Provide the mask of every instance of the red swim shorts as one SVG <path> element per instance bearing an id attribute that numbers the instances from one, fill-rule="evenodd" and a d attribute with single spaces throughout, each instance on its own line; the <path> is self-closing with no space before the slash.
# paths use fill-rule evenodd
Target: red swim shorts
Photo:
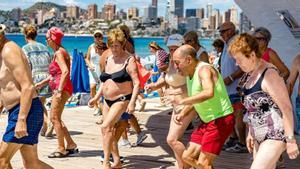
<path id="1" fill-rule="evenodd" d="M 225 142 L 232 132 L 233 132 L 235 120 L 234 121 L 234 116 L 235 115 L 232 114 L 225 116 L 209 122 L 199 125 L 199 127 L 192 132 L 190 142 L 192 142 L 201 145 L 201 151 L 214 154 L 219 155 Z"/>

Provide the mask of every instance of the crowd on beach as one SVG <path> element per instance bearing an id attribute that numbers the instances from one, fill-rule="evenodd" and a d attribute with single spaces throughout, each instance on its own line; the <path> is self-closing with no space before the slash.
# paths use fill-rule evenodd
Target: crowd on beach
<path id="1" fill-rule="evenodd" d="M 273 169 L 286 165 L 281 155 L 286 151 L 290 159 L 296 159 L 299 155 L 299 149 L 294 134 L 300 134 L 300 91 L 298 86 L 295 114 L 290 98 L 300 71 L 300 54 L 296 56 L 290 69 L 285 64 L 275 50 L 268 46 L 272 36 L 269 30 L 263 27 L 256 28 L 253 32 L 238 34 L 233 22 L 225 22 L 219 27 L 220 39 L 214 40 L 213 44 L 215 56 L 211 56 L 199 42 L 197 32 L 193 31 L 187 32 L 183 35 L 175 34 L 166 37 L 167 52 L 155 42 L 151 42 L 148 46 L 155 59 L 152 70 L 147 70 L 141 63 L 140 58 L 135 52 L 135 46 L 128 27 L 123 25 L 110 30 L 107 35 L 107 42 L 104 42 L 101 30 L 95 31 L 93 35 L 94 43 L 89 46 L 85 59 L 87 68 L 89 72 L 90 98 L 88 105 L 99 117 L 97 122 L 101 127 L 102 147 L 103 151 L 102 158 L 102 169 L 122 168 L 122 157 L 120 157 L 118 146 L 138 146 L 148 137 L 140 128 L 135 114 L 136 103 L 140 104 L 139 112 L 147 108 L 144 100 L 144 93 L 159 92 L 161 105 L 172 105 L 169 130 L 165 140 L 173 151 L 177 164 L 177 168 L 182 169 L 194 168 L 199 169 L 213 169 L 213 162 L 218 157 L 222 150 L 233 153 L 253 153 L 253 159 L 250 169 Z M 27 44 L 21 48 L 15 43 L 7 39 L 5 35 L 5 25 L 0 24 L 0 111 L 4 108 L 8 111 L 8 123 L 0 147 L 0 169 L 7 169 L 12 168 L 10 161 L 18 150 L 22 155 L 24 167 L 28 169 L 46 169 L 54 168 L 39 159 L 37 145 L 39 136 L 51 137 L 54 130 L 57 138 L 57 147 L 47 158 L 65 158 L 80 152 L 79 147 L 68 132 L 67 125 L 68 120 L 62 121 L 62 115 L 65 105 L 74 92 L 70 76 L 70 67 L 72 60 L 62 43 L 64 32 L 59 28 L 51 26 L 46 35 L 46 42 L 54 54 L 50 55 L 48 47 L 36 41 L 37 31 L 35 26 L 29 25 L 24 28 L 24 34 Z M 195 120 L 201 121 L 194 127 L 188 144 L 184 144 L 181 140 L 184 133 Z M 137 141 L 131 145 L 127 138 L 127 132 L 129 125 L 137 132 Z M 50 112 L 45 108 L 46 100 L 51 97 Z"/>

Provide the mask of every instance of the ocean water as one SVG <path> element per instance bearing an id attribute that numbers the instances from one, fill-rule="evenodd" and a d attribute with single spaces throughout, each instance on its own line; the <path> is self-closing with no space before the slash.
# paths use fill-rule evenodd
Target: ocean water
<path id="1" fill-rule="evenodd" d="M 86 53 L 88 48 L 91 43 L 93 43 L 93 37 L 91 36 L 65 36 L 62 42 L 63 48 L 64 46 L 71 55 L 74 48 L 81 52 Z M 153 41 L 156 41 L 159 45 L 165 49 L 167 49 L 163 38 L 133 38 L 134 40 L 136 53 L 143 58 L 148 57 L 146 56 L 152 55 L 151 54 L 148 48 L 148 44 Z M 23 35 L 6 35 L 8 39 L 9 39 L 15 42 L 21 47 L 26 44 L 25 40 Z M 205 47 L 208 52 L 212 51 L 212 40 L 208 39 L 202 39 L 199 41 L 201 45 Z M 39 35 L 36 40 L 41 43 L 45 44 L 46 46 L 46 40 L 45 35 Z M 106 38 L 104 38 L 104 41 L 106 41 Z M 52 52 L 52 50 L 49 51 Z"/>

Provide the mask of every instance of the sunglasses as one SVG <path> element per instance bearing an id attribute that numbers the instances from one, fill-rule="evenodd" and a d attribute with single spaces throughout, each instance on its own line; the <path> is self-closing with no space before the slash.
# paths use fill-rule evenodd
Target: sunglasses
<path id="1" fill-rule="evenodd" d="M 191 43 L 193 41 L 191 40 L 185 40 L 184 43 L 187 44 Z"/>
<path id="2" fill-rule="evenodd" d="M 266 41 L 266 38 L 262 37 L 254 37 L 259 41 Z"/>
<path id="3" fill-rule="evenodd" d="M 231 29 L 226 29 L 224 30 L 220 30 L 219 33 L 222 34 Z"/>
<path id="4" fill-rule="evenodd" d="M 101 38 L 103 36 L 99 35 L 96 35 L 93 37 L 97 38 Z"/>

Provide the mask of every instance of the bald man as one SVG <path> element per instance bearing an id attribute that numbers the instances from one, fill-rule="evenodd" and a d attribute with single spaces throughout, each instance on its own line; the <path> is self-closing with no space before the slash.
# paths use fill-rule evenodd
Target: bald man
<path id="1" fill-rule="evenodd" d="M 38 97 L 31 75 L 31 71 L 25 55 L 22 51 L 20 47 L 13 42 L 6 39 L 4 32 L 5 26 L 0 23 L 0 101 L 9 113 L 8 118 L 8 124 L 1 143 L 0 150 L 0 169 L 12 169 L 10 162 L 11 159 L 18 150 L 20 150 L 25 168 L 30 169 L 51 169 L 52 167 L 40 161 L 38 158 L 37 150 L 38 136 L 43 124 L 43 107 Z"/>
<path id="2" fill-rule="evenodd" d="M 185 105 L 184 109 L 173 119 L 177 123 L 181 123 L 181 120 L 190 112 L 189 110 L 194 107 L 199 116 L 204 123 L 200 124 L 192 133 L 188 148 L 183 152 L 183 160 L 190 165 L 198 169 L 211 169 L 214 159 L 220 154 L 223 144 L 232 132 L 234 127 L 234 121 L 233 110 L 228 96 L 226 90 L 222 76 L 219 73 L 213 66 L 207 63 L 197 60 L 196 55 L 197 55 L 196 51 L 192 46 L 184 45 L 175 51 L 173 59 L 176 68 L 179 73 L 184 76 L 187 76 L 188 97 L 177 101 L 175 98 L 170 98 L 171 102 L 183 105 Z"/>

